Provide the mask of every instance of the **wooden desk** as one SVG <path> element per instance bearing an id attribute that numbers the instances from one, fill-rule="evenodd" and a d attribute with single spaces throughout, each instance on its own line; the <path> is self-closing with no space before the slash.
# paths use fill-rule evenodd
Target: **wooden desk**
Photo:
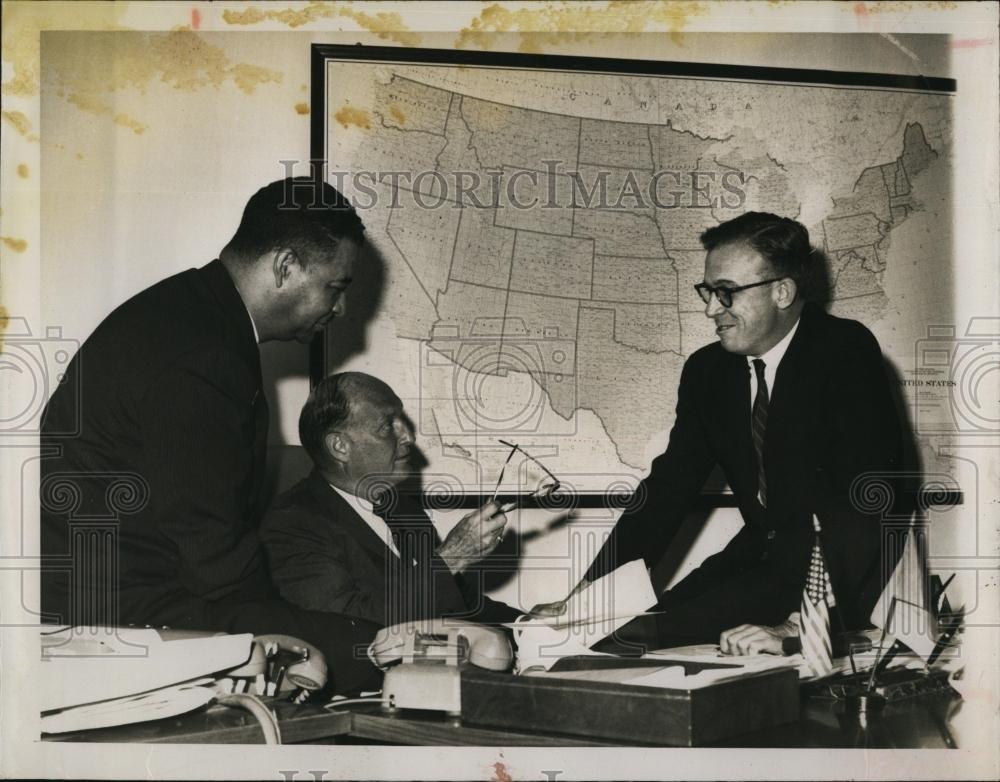
<path id="1" fill-rule="evenodd" d="M 799 721 L 714 743 L 707 746 L 755 748 L 859 748 L 879 749 L 900 748 L 956 748 L 947 726 L 962 703 L 956 694 L 935 694 L 888 704 L 881 713 L 862 719 L 846 710 L 843 702 L 803 697 Z M 353 720 L 348 736 L 381 744 L 460 746 L 644 746 L 589 740 L 553 734 L 525 734 L 460 725 L 440 715 L 427 712 L 403 711 L 393 714 L 382 711 L 379 706 L 366 706 L 352 710 Z"/>
<path id="2" fill-rule="evenodd" d="M 852 711 L 843 701 L 803 698 L 799 721 L 787 725 L 734 737 L 715 746 L 738 747 L 911 749 L 954 749 L 955 744 L 948 727 L 951 720 L 961 707 L 961 699 L 956 692 L 925 695 L 887 704 L 881 712 L 864 716 Z"/>
<path id="3" fill-rule="evenodd" d="M 264 735 L 256 718 L 243 709 L 214 705 L 174 717 L 122 726 L 42 736 L 43 740 L 65 742 L 183 743 L 214 744 L 264 744 Z M 273 701 L 268 703 L 278 716 L 283 743 L 326 743 L 334 737 L 349 734 L 352 724 L 352 714 L 342 711 L 330 711 L 316 705 L 297 705 L 290 703 Z"/>
<path id="4" fill-rule="evenodd" d="M 275 704 L 284 743 L 331 743 L 446 746 L 635 746 L 554 734 L 524 733 L 464 725 L 439 713 L 412 711 L 385 712 L 375 703 L 329 710 L 314 705 Z M 886 705 L 883 711 L 864 720 L 846 710 L 842 702 L 803 697 L 798 722 L 738 736 L 712 746 L 733 747 L 808 748 L 955 748 L 947 726 L 962 704 L 956 693 L 927 695 Z M 126 726 L 47 736 L 43 740 L 73 742 L 197 743 L 243 744 L 264 742 L 262 732 L 253 717 L 243 710 L 214 706 L 177 717 Z"/>
<path id="5" fill-rule="evenodd" d="M 579 737 L 520 732 L 500 729 L 466 725 L 441 713 L 406 710 L 398 710 L 394 713 L 386 712 L 377 705 L 367 705 L 352 709 L 352 720 L 348 736 L 352 739 L 363 739 L 359 743 L 371 743 L 395 745 L 520 747 L 587 746 L 629 746 Z"/>

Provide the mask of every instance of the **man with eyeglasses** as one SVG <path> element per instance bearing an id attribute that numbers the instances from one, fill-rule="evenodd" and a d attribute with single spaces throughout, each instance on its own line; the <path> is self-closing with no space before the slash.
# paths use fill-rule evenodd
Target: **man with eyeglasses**
<path id="1" fill-rule="evenodd" d="M 266 514 L 260 532 L 267 553 L 272 577 L 284 598 L 305 608 L 335 612 L 389 626 L 404 622 L 449 616 L 491 622 L 513 621 L 521 612 L 483 596 L 475 566 L 492 552 L 501 541 L 507 518 L 494 500 L 464 517 L 441 542 L 433 525 L 412 492 L 400 487 L 415 475 L 416 447 L 410 422 L 397 395 L 382 381 L 365 373 L 347 372 L 328 376 L 312 390 L 299 419 L 300 440 L 314 462 L 314 470 L 308 477 L 278 497 Z"/>
<path id="2" fill-rule="evenodd" d="M 728 544 L 661 597 L 658 616 L 638 618 L 621 630 L 617 640 L 658 647 L 718 642 L 725 653 L 780 652 L 782 638 L 798 633 L 791 615 L 799 609 L 815 537 L 813 515 L 822 525 L 821 541 L 836 601 L 835 629 L 863 628 L 882 587 L 880 519 L 852 503 L 852 486 L 867 473 L 884 473 L 899 465 L 900 429 L 878 343 L 859 322 L 834 317 L 805 299 L 821 258 L 811 249 L 807 230 L 798 222 L 771 214 L 750 212 L 706 231 L 700 238 L 707 253 L 703 281 L 696 286 L 719 340 L 691 354 L 682 371 L 675 421 L 666 451 L 655 460 L 641 490 L 647 499 L 642 506 L 622 516 L 577 590 L 625 562 L 640 558 L 654 568 L 692 508 L 709 473 L 718 465 L 724 472 L 745 524 Z M 533 614 L 550 615 L 565 611 L 566 601 L 534 607 Z"/>

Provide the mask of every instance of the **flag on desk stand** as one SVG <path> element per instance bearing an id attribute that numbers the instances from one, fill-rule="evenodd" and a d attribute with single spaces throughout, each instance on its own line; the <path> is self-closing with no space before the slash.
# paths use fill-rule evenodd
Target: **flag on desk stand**
<path id="1" fill-rule="evenodd" d="M 933 652 L 926 662 L 928 666 L 932 666 L 944 651 L 949 648 L 954 637 L 962 627 L 962 611 L 953 612 L 946 594 L 947 587 L 955 577 L 954 573 L 942 584 L 939 576 L 932 576 L 932 589 L 935 595 L 932 599 L 932 604 L 936 611 L 938 638 Z"/>
<path id="2" fill-rule="evenodd" d="M 872 624 L 879 628 L 926 661 L 933 655 L 939 635 L 935 613 L 928 608 L 928 589 L 923 562 L 920 556 L 915 525 L 911 525 L 907 533 L 904 550 L 870 617 Z"/>
<path id="3" fill-rule="evenodd" d="M 813 676 L 822 677 L 830 674 L 832 670 L 832 655 L 829 610 L 834 604 L 833 592 L 819 540 L 820 525 L 818 520 L 814 515 L 813 520 L 816 534 L 802 598 L 799 620 L 800 638 L 803 657 Z"/>

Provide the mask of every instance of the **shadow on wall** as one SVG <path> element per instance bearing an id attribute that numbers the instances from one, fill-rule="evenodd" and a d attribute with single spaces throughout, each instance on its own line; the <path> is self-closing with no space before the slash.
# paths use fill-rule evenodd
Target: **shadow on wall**
<path id="1" fill-rule="evenodd" d="M 366 242 L 359 258 L 352 283 L 347 293 L 345 314 L 333 320 L 322 335 L 315 338 L 309 346 L 294 342 L 269 341 L 260 346 L 264 390 L 271 413 L 268 442 L 274 448 L 297 442 L 296 431 L 282 431 L 280 424 L 280 413 L 287 404 L 301 405 L 306 400 L 282 400 L 279 388 L 282 382 L 290 379 L 311 380 L 310 387 L 320 378 L 342 366 L 352 356 L 364 353 L 367 348 L 366 326 L 374 317 L 383 300 L 385 271 L 384 262 L 377 252 Z M 297 421 L 298 413 L 296 408 L 292 417 Z"/>
<path id="2" fill-rule="evenodd" d="M 339 369 L 352 357 L 366 353 L 368 348 L 367 327 L 382 306 L 385 294 L 386 263 L 380 252 L 369 242 L 365 242 L 355 269 L 354 278 L 347 294 L 345 314 L 330 323 L 321 337 L 323 341 L 322 358 L 314 360 L 318 365 L 309 367 L 314 380 L 325 376 Z"/>
<path id="3" fill-rule="evenodd" d="M 922 486 L 923 465 L 913 426 L 910 408 L 902 392 L 901 375 L 897 367 L 889 357 L 883 355 L 883 362 L 901 431 L 901 442 L 900 446 L 901 460 L 898 469 L 902 476 L 897 490 L 904 507 L 897 507 L 896 511 L 903 511 L 906 506 L 914 506 L 917 494 Z M 820 262 L 814 268 L 815 274 L 807 283 L 804 293 L 807 299 L 818 304 L 828 311 L 831 307 L 835 282 L 832 277 L 832 265 L 828 256 L 824 251 L 817 249 L 816 253 Z"/>

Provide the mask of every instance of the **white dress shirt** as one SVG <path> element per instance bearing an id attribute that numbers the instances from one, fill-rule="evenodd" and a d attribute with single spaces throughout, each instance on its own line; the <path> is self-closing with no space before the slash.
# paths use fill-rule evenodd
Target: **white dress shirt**
<path id="1" fill-rule="evenodd" d="M 254 335 L 255 341 L 258 345 L 260 342 L 259 333 L 257 328 L 253 317 L 248 308 L 247 307 L 247 312 L 250 319 Z"/>
<path id="2" fill-rule="evenodd" d="M 758 357 L 765 362 L 764 376 L 768 391 L 768 401 L 773 397 L 773 393 L 777 369 L 799 325 L 798 319 L 788 333 L 774 346 L 761 356 L 746 356 L 750 373 L 750 395 L 749 402 L 752 416 L 753 404 L 757 390 L 757 377 L 753 365 L 753 360 Z"/>
<path id="3" fill-rule="evenodd" d="M 372 503 L 364 499 L 348 493 L 330 483 L 333 489 L 353 508 L 379 538 L 383 540 L 387 546 L 398 559 L 401 555 L 392 538 L 391 531 L 384 520 L 375 514 Z"/>
<path id="4" fill-rule="evenodd" d="M 753 406 L 757 391 L 757 374 L 753 366 L 753 359 L 760 358 L 765 362 L 764 377 L 768 392 L 768 400 L 772 399 L 777 369 L 799 325 L 798 319 L 788 333 L 776 344 L 761 356 L 747 356 L 748 367 L 750 372 L 750 397 L 751 419 L 753 415 Z M 758 491 L 758 500 L 760 500 L 760 495 Z"/>

